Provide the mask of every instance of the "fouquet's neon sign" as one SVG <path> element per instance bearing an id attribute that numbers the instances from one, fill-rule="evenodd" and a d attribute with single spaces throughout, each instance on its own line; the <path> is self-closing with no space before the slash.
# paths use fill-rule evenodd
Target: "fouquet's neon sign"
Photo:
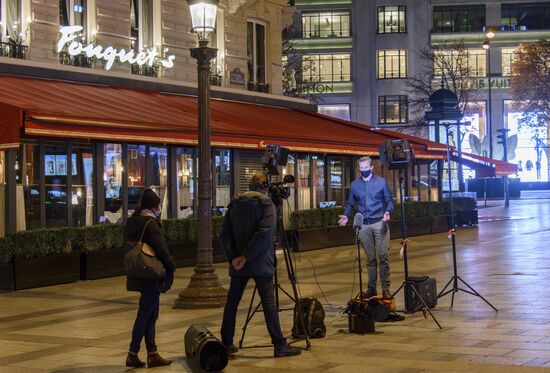
<path id="1" fill-rule="evenodd" d="M 140 66 L 147 65 L 152 67 L 159 56 L 159 52 L 154 48 L 148 49 L 137 53 L 132 50 L 127 51 L 123 49 L 117 50 L 110 46 L 105 48 L 100 45 L 94 45 L 92 42 L 85 47 L 81 42 L 77 41 L 83 28 L 82 26 L 67 26 L 60 29 L 61 36 L 57 44 L 57 52 L 60 53 L 67 45 L 67 51 L 72 57 L 84 53 L 89 58 L 94 57 L 101 60 L 106 60 L 105 69 L 110 70 L 117 58 L 122 63 L 138 64 Z M 173 67 L 175 55 L 170 55 L 158 61 L 166 69 Z"/>

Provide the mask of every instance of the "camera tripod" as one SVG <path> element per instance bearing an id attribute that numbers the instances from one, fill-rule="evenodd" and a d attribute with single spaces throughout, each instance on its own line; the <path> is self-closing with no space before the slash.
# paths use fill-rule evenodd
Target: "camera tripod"
<path id="1" fill-rule="evenodd" d="M 454 303 L 454 297 L 456 292 L 461 291 L 479 297 L 493 309 L 498 312 L 496 308 L 480 294 L 457 274 L 456 244 L 455 241 L 455 227 L 454 212 L 453 195 L 451 181 L 452 181 L 450 148 L 449 143 L 449 126 L 458 124 L 442 123 L 445 126 L 446 134 L 447 170 L 448 174 L 449 193 L 450 203 L 450 233 L 452 245 L 453 259 L 453 274 L 441 292 L 439 293 L 438 298 L 440 298 L 452 292 L 451 306 L 449 307 L 452 308 Z M 468 289 L 464 289 L 459 287 L 458 283 L 459 279 Z M 448 291 L 447 289 L 452 282 L 452 286 Z M 438 120 L 437 125 L 440 124 Z"/>
<path id="2" fill-rule="evenodd" d="M 403 289 L 404 291 L 405 313 L 414 313 L 417 311 L 409 311 L 407 293 L 408 290 L 412 290 L 422 304 L 422 311 L 426 319 L 426 313 L 428 313 L 440 329 L 442 328 L 438 321 L 432 313 L 422 297 L 414 285 L 413 281 L 409 280 L 408 267 L 407 239 L 405 217 L 404 193 L 403 182 L 404 178 L 403 173 L 403 169 L 399 169 L 399 179 L 400 193 L 401 213 L 402 235 L 402 249 L 404 268 L 404 280 L 400 287 L 392 294 L 391 298 L 394 298 L 396 294 Z"/>
<path id="3" fill-rule="evenodd" d="M 297 281 L 289 245 L 284 228 L 282 216 L 282 207 L 279 203 L 278 207 L 276 204 L 277 214 L 276 232 L 279 245 L 283 252 L 288 276 L 292 287 L 292 295 L 287 292 L 281 285 L 278 280 L 277 271 L 277 257 L 274 258 L 275 262 L 274 287 L 276 306 L 279 312 L 283 310 L 280 308 L 279 297 L 279 290 L 285 294 L 294 304 L 298 311 L 298 315 L 301 329 L 304 333 L 304 339 L 298 339 L 289 343 L 294 343 L 303 340 L 307 341 L 304 349 L 308 350 L 311 345 L 306 325 L 304 312 L 302 307 L 299 303 L 300 297 L 298 292 Z M 248 325 L 262 304 L 261 300 L 254 308 L 254 300 L 258 289 L 255 285 L 247 313 L 246 319 L 239 342 L 239 348 L 271 347 L 271 345 L 249 346 L 243 347 L 243 343 Z M 286 310 L 293 310 L 293 308 L 283 309 Z"/>

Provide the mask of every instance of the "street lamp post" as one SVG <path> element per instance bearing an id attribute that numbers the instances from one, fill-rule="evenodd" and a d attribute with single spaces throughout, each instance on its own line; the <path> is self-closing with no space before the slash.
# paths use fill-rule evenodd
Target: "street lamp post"
<path id="1" fill-rule="evenodd" d="M 485 41 L 482 46 L 486 50 L 487 54 L 487 65 L 488 87 L 488 117 L 487 126 L 489 137 L 489 158 L 493 159 L 493 142 L 492 119 L 492 106 L 491 67 L 490 39 L 495 38 L 495 33 L 490 28 L 486 35 L 487 39 Z"/>
<path id="2" fill-rule="evenodd" d="M 215 30 L 216 17 L 219 0 L 188 0 L 193 26 L 192 31 L 198 34 L 199 42 L 199 48 L 191 48 L 191 56 L 197 60 L 198 68 L 198 133 L 199 163 L 198 196 L 198 211 L 197 258 L 194 273 L 187 287 L 181 291 L 178 298 L 175 302 L 174 308 L 202 308 L 222 306 L 225 302 L 227 292 L 221 285 L 213 267 L 212 232 L 212 179 L 210 131 L 210 108 L 209 104 L 210 92 L 210 62 L 216 55 L 217 49 L 208 47 L 208 35 Z"/>

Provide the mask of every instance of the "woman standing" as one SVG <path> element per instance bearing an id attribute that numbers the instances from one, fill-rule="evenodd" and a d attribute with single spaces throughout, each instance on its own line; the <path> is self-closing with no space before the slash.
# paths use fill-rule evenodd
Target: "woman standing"
<path id="1" fill-rule="evenodd" d="M 125 229 L 125 241 L 130 242 L 138 242 L 146 223 L 150 221 L 145 229 L 142 241 L 154 249 L 156 257 L 161 261 L 165 268 L 166 274 L 164 278 L 159 280 L 149 280 L 127 276 L 127 290 L 140 292 L 139 308 L 133 328 L 130 346 L 126 361 L 126 367 L 140 368 L 145 366 L 145 362 L 141 361 L 138 356 L 142 339 L 144 338 L 147 351 L 147 367 L 153 367 L 170 365 L 173 361 L 165 359 L 158 354 L 155 339 L 155 325 L 158 318 L 160 293 L 169 290 L 173 281 L 173 274 L 175 270 L 175 263 L 167 248 L 166 242 L 161 229 L 159 221 L 161 210 L 159 197 L 151 188 L 146 188 L 142 194 L 139 209 L 128 219 Z"/>

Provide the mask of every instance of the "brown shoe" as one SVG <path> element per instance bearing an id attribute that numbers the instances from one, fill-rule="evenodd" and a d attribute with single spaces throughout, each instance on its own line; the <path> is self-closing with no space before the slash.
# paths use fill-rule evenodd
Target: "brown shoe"
<path id="1" fill-rule="evenodd" d="M 128 353 L 125 364 L 127 367 L 140 368 L 145 367 L 145 362 L 141 361 L 138 356 L 137 354 Z"/>
<path id="2" fill-rule="evenodd" d="M 170 360 L 165 359 L 157 353 L 153 353 L 155 354 L 148 354 L 147 359 L 147 366 L 150 368 L 169 365 L 173 362 Z"/>

